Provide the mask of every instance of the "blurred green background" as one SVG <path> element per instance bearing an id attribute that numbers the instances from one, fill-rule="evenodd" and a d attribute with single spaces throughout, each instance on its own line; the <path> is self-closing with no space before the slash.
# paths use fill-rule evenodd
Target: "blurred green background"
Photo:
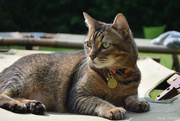
<path id="1" fill-rule="evenodd" d="M 163 25 L 167 25 L 166 31 L 171 30 L 176 30 L 176 31 L 180 30 L 180 15 L 179 17 L 180 9 L 180 0 L 0 0 L 0 31 L 11 31 L 30 32 L 34 31 L 39 32 L 65 33 L 86 34 L 87 30 L 84 24 L 84 19 L 82 15 L 82 11 L 86 12 L 96 19 L 109 23 L 112 22 L 117 13 L 123 13 L 126 17 L 133 32 L 135 37 L 143 37 L 142 31 L 142 27 L 145 26 Z"/>

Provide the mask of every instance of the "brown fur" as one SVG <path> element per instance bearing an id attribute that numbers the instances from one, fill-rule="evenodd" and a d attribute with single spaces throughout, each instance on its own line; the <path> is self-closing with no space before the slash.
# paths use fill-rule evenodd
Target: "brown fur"
<path id="1" fill-rule="evenodd" d="M 85 13 L 83 13 L 89 28 L 89 32 L 84 43 L 85 51 L 70 52 L 64 53 L 42 54 L 38 54 L 27 56 L 22 58 L 0 73 L 0 107 L 19 113 L 26 113 L 28 112 L 36 114 L 44 114 L 45 109 L 53 111 L 67 112 L 91 115 L 96 115 L 110 119 L 125 119 L 126 109 L 135 112 L 143 112 L 148 111 L 150 107 L 148 103 L 144 101 L 141 102 L 137 100 L 137 89 L 140 82 L 140 72 L 136 64 L 138 53 L 131 31 L 125 18 L 122 14 L 118 14 L 115 19 L 113 24 L 107 24 L 95 20 Z M 117 80 L 117 86 L 113 89 L 107 86 L 107 78 L 109 74 Z M 127 73 L 113 73 L 106 68 L 115 69 L 124 69 L 132 67 L 134 68 Z M 103 46 L 104 43 L 108 43 L 107 48 Z"/>

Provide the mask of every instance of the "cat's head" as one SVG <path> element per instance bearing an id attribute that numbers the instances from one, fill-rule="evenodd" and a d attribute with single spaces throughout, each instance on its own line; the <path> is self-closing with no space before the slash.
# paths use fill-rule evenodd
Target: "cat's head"
<path id="1" fill-rule="evenodd" d="M 121 13 L 116 16 L 113 23 L 111 24 L 107 24 L 96 20 L 91 17 L 86 13 L 83 13 L 85 18 L 85 21 L 89 29 L 89 31 L 85 40 L 84 45 L 85 50 L 88 60 L 87 58 L 89 65 L 99 69 L 105 68 L 109 68 L 122 69 L 132 67 L 136 64 L 138 53 L 136 46 L 134 42 L 133 36 L 130 29 L 125 17 Z"/>

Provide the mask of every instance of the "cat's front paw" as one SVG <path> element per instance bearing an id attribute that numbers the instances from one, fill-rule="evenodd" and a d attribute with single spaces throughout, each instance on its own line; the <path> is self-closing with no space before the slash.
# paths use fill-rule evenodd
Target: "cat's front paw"
<path id="1" fill-rule="evenodd" d="M 8 110 L 9 110 L 16 113 L 26 113 L 27 112 L 27 108 L 25 104 L 19 101 L 11 101 L 7 103 L 5 103 L 0 105 L 0 107 L 5 109 Z"/>
<path id="2" fill-rule="evenodd" d="M 46 109 L 46 108 L 41 102 L 32 100 L 33 101 L 30 101 L 28 105 L 29 111 L 30 113 L 34 114 L 43 115 Z"/>
<path id="3" fill-rule="evenodd" d="M 135 103 L 131 105 L 126 106 L 127 109 L 134 112 L 146 112 L 150 110 L 150 106 L 148 102 L 146 101 L 140 101 L 142 102 Z"/>
<path id="4" fill-rule="evenodd" d="M 126 115 L 125 117 L 126 113 L 126 110 L 123 108 L 119 107 L 115 107 L 111 109 L 105 112 L 106 113 L 102 116 L 105 118 L 107 118 L 111 120 L 120 120 L 125 119 Z"/>

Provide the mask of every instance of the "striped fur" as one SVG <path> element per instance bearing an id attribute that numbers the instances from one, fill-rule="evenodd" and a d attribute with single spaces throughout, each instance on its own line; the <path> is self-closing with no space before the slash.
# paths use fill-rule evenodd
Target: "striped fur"
<path id="1" fill-rule="evenodd" d="M 143 112 L 148 111 L 150 107 L 148 103 L 144 101 L 140 102 L 137 98 L 137 89 L 140 82 L 140 72 L 136 64 L 138 54 L 137 49 L 127 22 L 122 14 L 118 14 L 115 19 L 113 24 L 108 24 L 97 21 L 89 16 L 87 13 L 83 13 L 89 28 L 89 31 L 84 43 L 84 51 L 47 54 L 36 54 L 27 56 L 20 59 L 12 65 L 0 73 L 0 107 L 18 113 L 25 113 L 44 114 L 45 110 L 56 111 L 63 113 L 64 112 L 68 112 L 81 114 L 101 116 L 110 119 L 125 119 L 126 109 L 135 112 Z M 110 72 L 106 67 L 120 69 L 134 67 L 131 71 L 125 74 L 118 73 L 118 74 Z M 118 83 L 116 88 L 112 89 L 108 87 L 107 78 L 110 73 L 115 78 Z M 106 43 L 106 47 L 102 45 Z"/>

